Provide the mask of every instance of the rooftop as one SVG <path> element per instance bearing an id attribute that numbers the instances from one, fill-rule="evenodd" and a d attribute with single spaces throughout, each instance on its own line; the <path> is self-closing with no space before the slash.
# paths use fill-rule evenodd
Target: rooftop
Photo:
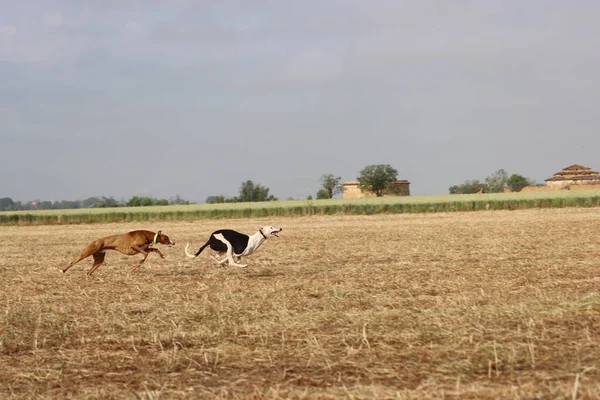
<path id="1" fill-rule="evenodd" d="M 574 164 L 556 173 L 551 177 L 545 180 L 548 181 L 575 180 L 600 180 L 600 174 L 596 171 L 591 170 L 591 168 L 582 165 Z"/>

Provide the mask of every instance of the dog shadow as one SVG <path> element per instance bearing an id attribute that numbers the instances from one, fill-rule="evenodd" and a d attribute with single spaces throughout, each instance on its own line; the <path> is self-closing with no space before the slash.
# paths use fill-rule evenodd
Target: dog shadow
<path id="1" fill-rule="evenodd" d="M 193 277 L 204 277 L 212 274 L 207 271 L 192 269 L 194 270 L 184 270 L 172 271 L 156 272 L 151 275 L 158 277 L 176 277 L 180 276 Z"/>
<path id="2" fill-rule="evenodd" d="M 267 269 L 254 272 L 247 272 L 244 276 L 248 278 L 261 279 L 271 278 L 275 277 L 284 276 L 285 274 L 281 272 L 274 272 L 270 270 Z"/>

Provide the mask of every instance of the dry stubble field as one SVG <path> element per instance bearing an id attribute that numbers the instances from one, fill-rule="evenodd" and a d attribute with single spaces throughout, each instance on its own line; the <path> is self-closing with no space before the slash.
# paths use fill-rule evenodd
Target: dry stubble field
<path id="1" fill-rule="evenodd" d="M 184 222 L 3 228 L 0 258 L 0 398 L 137 398 L 142 399 L 205 398 L 395 398 L 418 399 L 463 398 L 600 398 L 600 246 L 600 209 L 556 209 L 505 212 L 501 211 L 423 215 L 348 216 Z M 64 274 L 60 271 L 88 242 L 102 236 L 140 228 L 161 229 L 177 242 L 163 261 L 154 253 L 136 274 L 127 273 L 139 257 L 108 253 L 107 262 L 88 280 L 85 273 L 93 261 L 87 259 Z M 183 251 L 187 239 L 197 248 L 214 228 L 230 227 L 245 231 L 271 222 L 284 228 L 281 238 L 268 241 L 249 261 L 248 269 L 221 269 L 204 253 L 196 259 L 185 258 Z"/>

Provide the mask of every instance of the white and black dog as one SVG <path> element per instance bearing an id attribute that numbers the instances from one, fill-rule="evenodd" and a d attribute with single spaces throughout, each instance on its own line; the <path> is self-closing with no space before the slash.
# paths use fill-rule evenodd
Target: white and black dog
<path id="1" fill-rule="evenodd" d="M 279 237 L 279 233 L 283 229 L 270 226 L 264 226 L 258 230 L 255 234 L 249 236 L 230 229 L 217 230 L 211 234 L 207 242 L 194 254 L 188 252 L 189 242 L 185 248 L 185 252 L 188 257 L 192 258 L 196 257 L 208 246 L 218 253 L 213 256 L 222 266 L 226 261 L 230 265 L 243 268 L 248 264 L 239 264 L 241 257 L 251 255 L 262 245 L 264 241 L 270 237 Z M 225 259 L 220 257 L 226 254 Z"/>

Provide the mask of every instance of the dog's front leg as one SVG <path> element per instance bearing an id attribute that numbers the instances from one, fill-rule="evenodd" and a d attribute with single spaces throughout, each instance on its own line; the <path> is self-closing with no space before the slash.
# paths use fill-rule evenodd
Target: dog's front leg
<path id="1" fill-rule="evenodd" d="M 213 257 L 217 262 L 220 265 L 225 269 L 227 269 L 224 264 L 226 261 L 227 263 L 227 258 L 221 259 L 221 256 L 227 253 L 223 252 L 215 252 L 217 253 L 213 254 Z"/>
<path id="2" fill-rule="evenodd" d="M 143 259 L 141 260 L 139 264 L 130 270 L 130 273 L 133 273 L 135 271 L 143 264 L 150 253 L 150 252 L 138 246 L 132 246 L 132 249 L 144 255 Z"/>
<path id="3" fill-rule="evenodd" d="M 232 265 L 240 268 L 244 268 L 248 266 L 247 264 L 242 264 L 238 263 L 241 261 L 241 256 L 237 256 L 233 255 L 232 258 L 234 261 L 234 263 L 233 264 L 229 263 L 229 265 Z"/>
<path id="4" fill-rule="evenodd" d="M 167 257 L 158 249 L 154 248 L 148 248 L 147 251 L 150 252 L 154 252 L 158 253 L 161 258 L 164 259 Z"/>

